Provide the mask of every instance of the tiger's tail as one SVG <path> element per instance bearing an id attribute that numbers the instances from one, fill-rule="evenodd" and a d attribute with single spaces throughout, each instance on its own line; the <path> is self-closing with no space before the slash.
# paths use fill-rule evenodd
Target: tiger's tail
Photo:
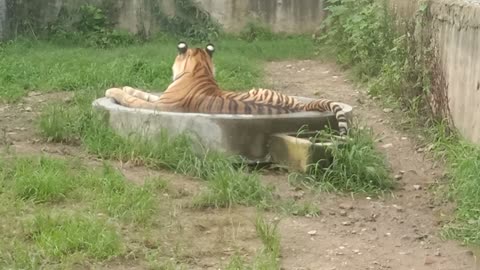
<path id="1" fill-rule="evenodd" d="M 319 99 L 306 104 L 305 109 L 307 111 L 318 111 L 322 112 L 326 111 L 330 111 L 334 113 L 338 123 L 339 130 L 340 136 L 344 136 L 347 135 L 348 131 L 348 123 L 347 118 L 344 111 L 343 110 L 342 106 L 340 104 L 327 99 Z"/>

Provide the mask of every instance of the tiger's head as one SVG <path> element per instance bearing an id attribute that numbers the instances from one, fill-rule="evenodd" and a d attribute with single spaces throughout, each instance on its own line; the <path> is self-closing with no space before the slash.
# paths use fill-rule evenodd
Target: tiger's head
<path id="1" fill-rule="evenodd" d="M 214 45 L 208 44 L 204 49 L 200 48 L 188 48 L 188 45 L 184 42 L 179 42 L 177 46 L 178 53 L 175 59 L 174 63 L 172 67 L 173 75 L 173 80 L 176 80 L 186 73 L 190 73 L 194 74 L 200 72 L 206 73 L 206 75 L 211 75 L 213 78 L 215 75 L 215 68 L 212 60 L 213 54 L 215 50 Z"/>

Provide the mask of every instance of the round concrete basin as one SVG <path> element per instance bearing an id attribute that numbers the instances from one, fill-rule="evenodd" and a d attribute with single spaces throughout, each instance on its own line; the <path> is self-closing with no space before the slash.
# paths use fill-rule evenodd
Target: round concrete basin
<path id="1" fill-rule="evenodd" d="M 196 149 L 209 149 L 235 155 L 240 155 L 252 162 L 270 162 L 269 145 L 272 135 L 282 133 L 292 133 L 306 127 L 310 130 L 321 130 L 328 126 L 334 129 L 338 129 L 338 124 L 333 112 L 301 112 L 288 114 L 272 115 L 219 114 L 165 112 L 143 109 L 135 109 L 119 105 L 109 98 L 99 98 L 93 102 L 93 107 L 108 112 L 109 118 L 109 124 L 115 131 L 124 136 L 128 136 L 134 134 L 148 137 L 152 137 L 165 130 L 171 136 L 187 133 L 197 145 Z M 352 107 L 346 104 L 341 103 L 348 119 L 351 119 Z M 314 99 L 295 97 L 301 101 L 306 102 Z"/>

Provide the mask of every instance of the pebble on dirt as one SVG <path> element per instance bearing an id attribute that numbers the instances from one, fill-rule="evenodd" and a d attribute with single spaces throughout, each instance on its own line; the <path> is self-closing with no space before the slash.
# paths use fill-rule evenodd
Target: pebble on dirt
<path id="1" fill-rule="evenodd" d="M 393 111 L 393 109 L 391 108 L 386 108 L 382 110 L 386 113 L 394 112 Z"/>
<path id="2" fill-rule="evenodd" d="M 340 205 L 339 203 L 339 208 L 342 209 L 350 210 L 354 208 L 352 204 L 348 203 L 341 203 Z"/>
<path id="3" fill-rule="evenodd" d="M 419 190 L 423 189 L 422 188 L 421 185 L 413 185 L 413 188 L 418 191 Z"/>

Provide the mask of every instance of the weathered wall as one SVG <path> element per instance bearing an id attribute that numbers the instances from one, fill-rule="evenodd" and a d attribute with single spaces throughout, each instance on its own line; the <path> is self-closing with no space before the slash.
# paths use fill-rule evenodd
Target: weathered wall
<path id="1" fill-rule="evenodd" d="M 454 124 L 465 137 L 477 143 L 480 143 L 480 27 L 480 2 L 451 1 L 437 0 L 431 10 L 434 17 L 434 21 L 437 31 L 436 36 L 439 44 L 440 58 L 447 84 L 448 102 L 451 115 Z"/>
<path id="2" fill-rule="evenodd" d="M 117 27 L 135 33 L 141 32 L 148 34 L 157 32 L 161 27 L 158 22 L 157 17 L 159 10 L 168 15 L 175 14 L 175 0 L 88 0 L 84 1 L 70 0 L 7 0 L 11 7 L 7 15 L 10 19 L 9 29 L 12 35 L 18 28 L 18 22 L 29 20 L 37 26 L 44 26 L 54 21 L 64 13 L 75 14 L 77 9 L 85 3 L 91 3 L 107 11 L 115 23 Z M 196 0 L 204 8 L 230 32 L 236 32 L 242 29 L 249 21 L 256 20 L 269 26 L 276 32 L 300 33 L 307 32 L 312 32 L 317 29 L 324 17 L 323 0 Z M 7 25 L 2 22 L 2 4 L 5 0 L 0 0 L 0 30 Z"/>
<path id="3" fill-rule="evenodd" d="M 437 88 L 443 85 L 443 89 L 436 89 L 439 96 L 439 91 L 445 91 L 448 107 L 441 109 L 449 113 L 450 122 L 459 130 L 464 137 L 476 143 L 480 143 L 480 1 L 468 0 L 432 0 L 428 10 L 430 14 L 428 31 L 432 31 L 433 42 L 439 63 L 438 70 L 433 70 L 444 78 L 436 77 L 435 80 L 444 80 L 444 82 L 433 81 Z M 401 18 L 413 18 L 420 4 L 418 0 L 398 1 L 391 0 L 392 4 L 395 8 L 396 14 Z"/>
<path id="4" fill-rule="evenodd" d="M 269 25 L 274 32 L 290 32 L 288 33 L 312 32 L 317 29 L 324 17 L 324 11 L 323 0 L 226 0 L 222 1 L 216 0 L 199 0 L 203 7 L 210 12 L 212 16 L 221 22 L 227 30 L 234 32 L 240 31 L 247 23 L 253 19 Z"/>

